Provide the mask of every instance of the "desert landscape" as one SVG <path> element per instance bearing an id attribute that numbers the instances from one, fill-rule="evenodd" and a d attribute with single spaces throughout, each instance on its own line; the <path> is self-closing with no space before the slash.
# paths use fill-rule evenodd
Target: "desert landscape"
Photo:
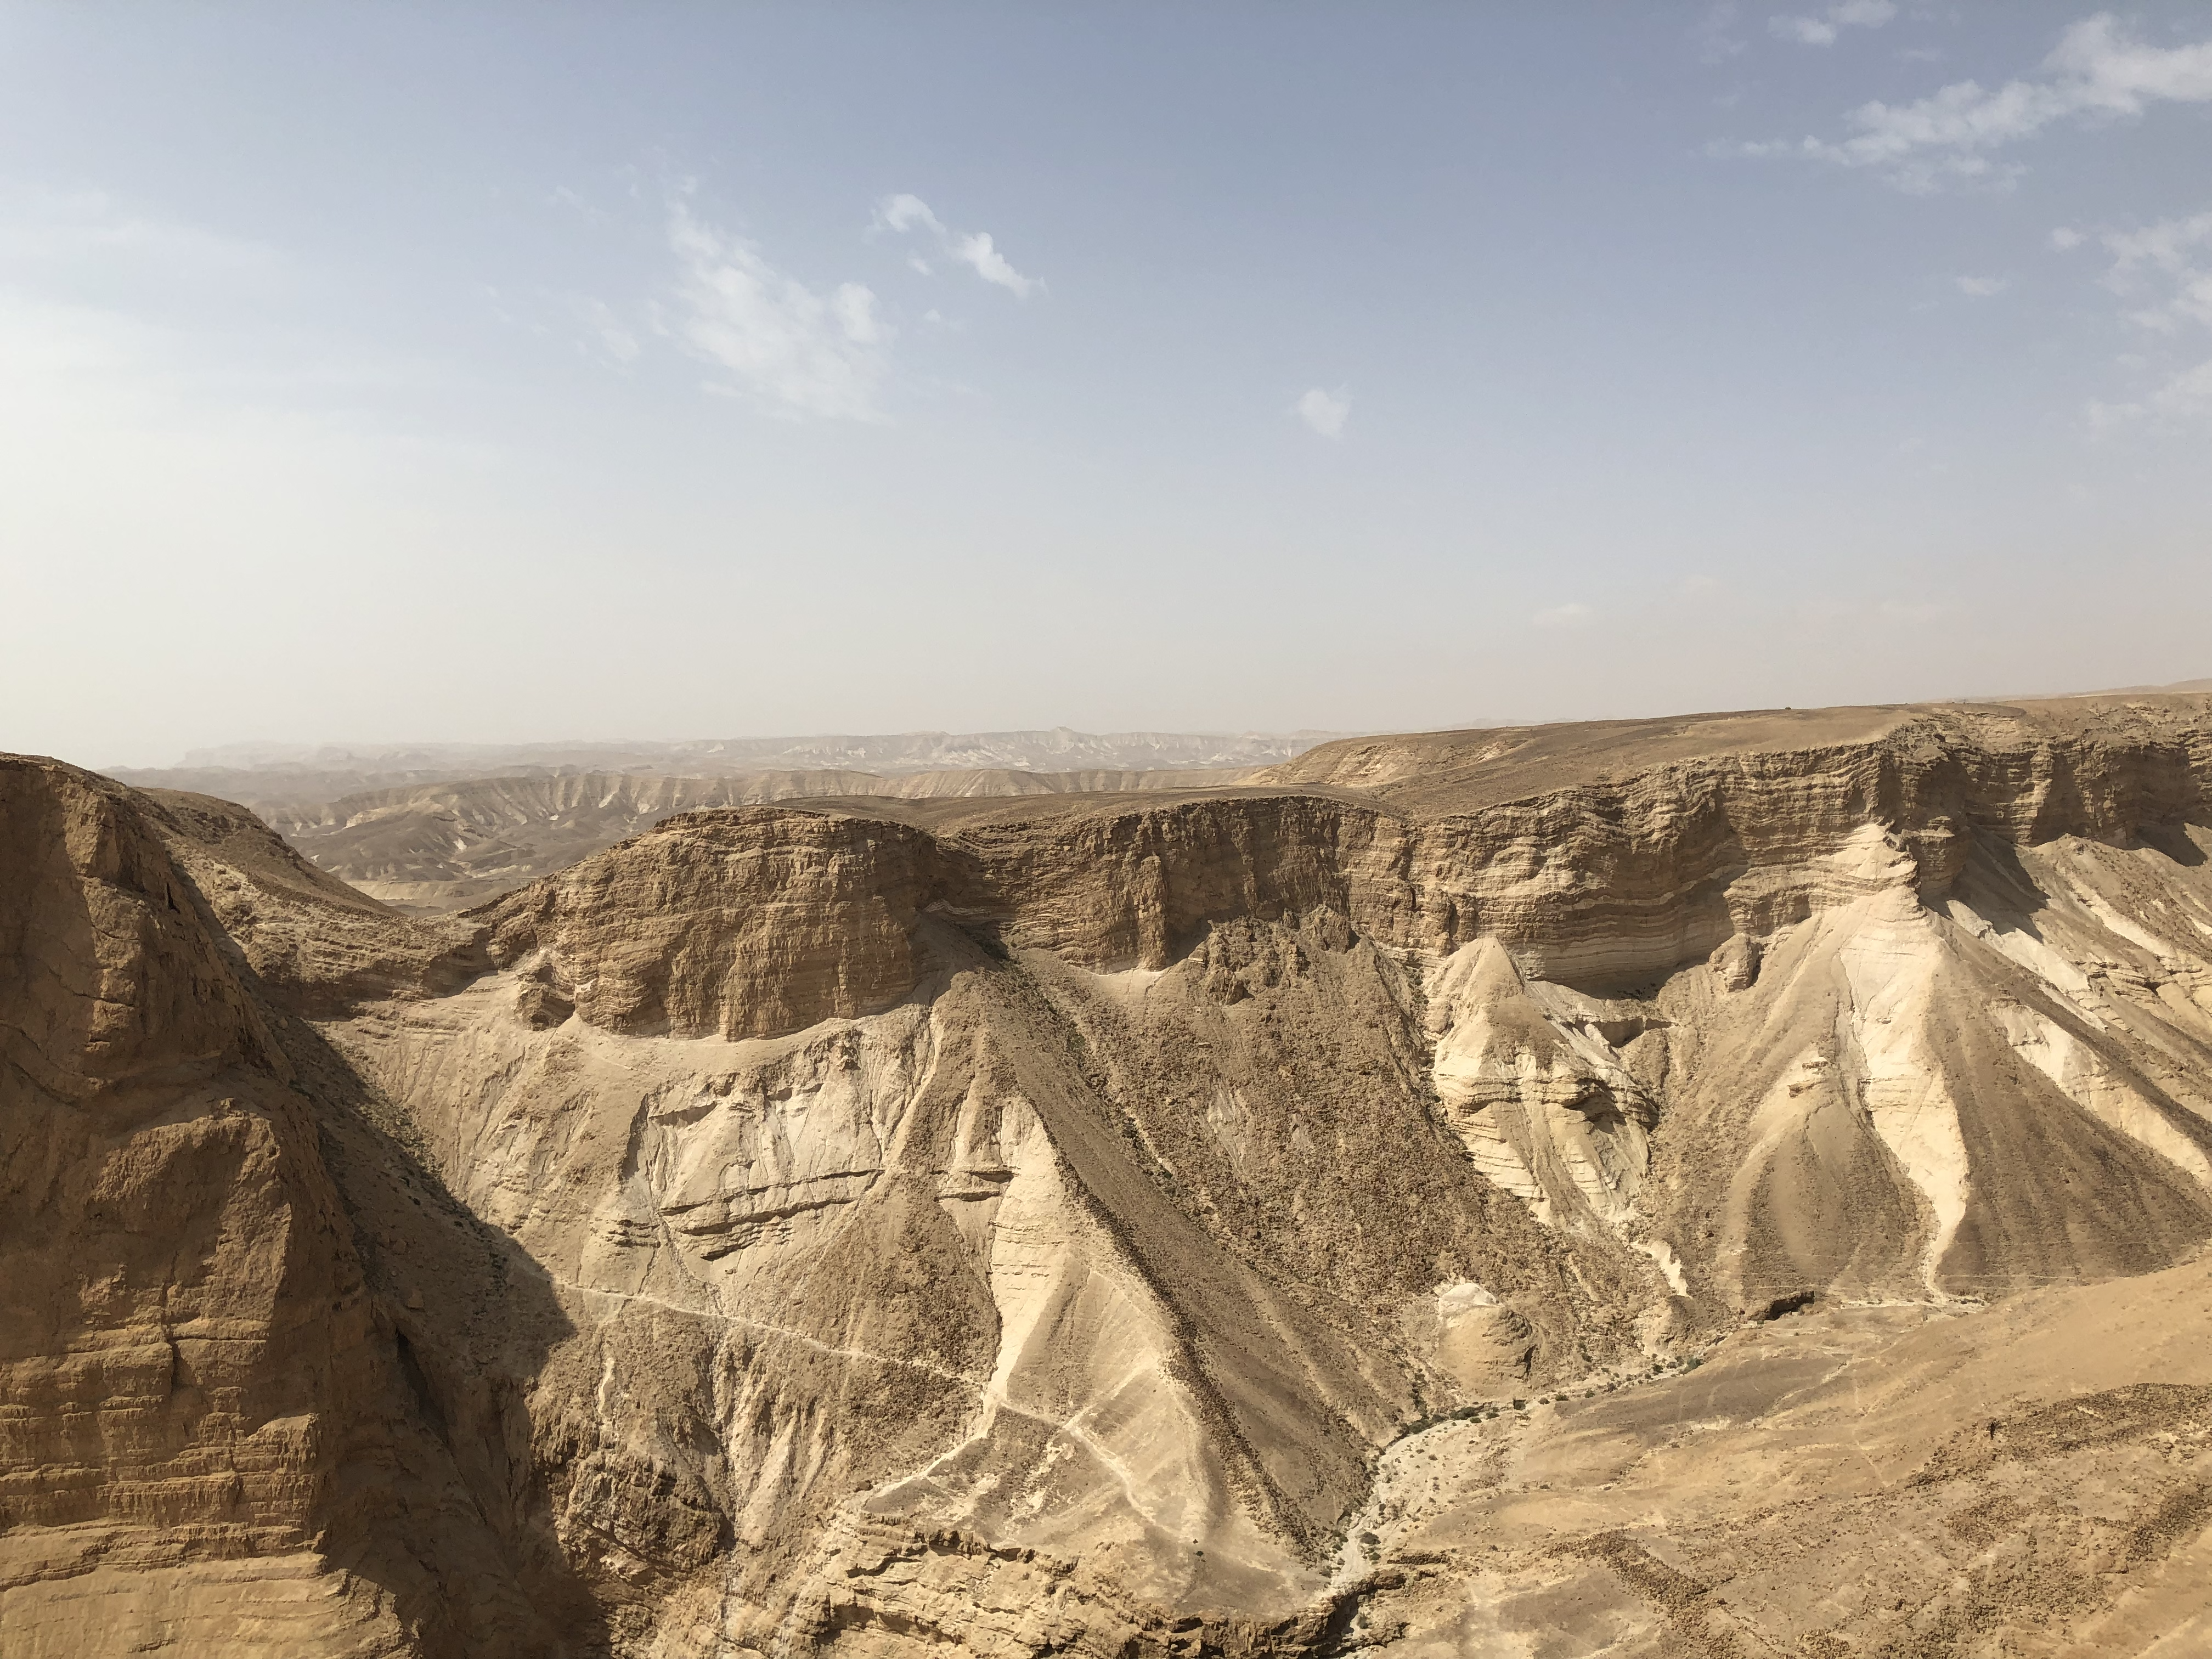
<path id="1" fill-rule="evenodd" d="M 2212 17 L 2203 0 L 1437 4 L 1429 0 L 110 5 L 4 0 L 0 44 L 0 1659 L 2212 1659 Z"/>
<path id="2" fill-rule="evenodd" d="M 2212 1630 L 2212 696 L 2195 691 L 1728 714 L 1334 739 L 1264 766 L 666 774 L 599 770 L 442 781 L 268 810 L 21 756 L 1 762 L 1 1203 L 0 1652 L 254 1656 L 1166 1656 L 2195 1655 Z"/>

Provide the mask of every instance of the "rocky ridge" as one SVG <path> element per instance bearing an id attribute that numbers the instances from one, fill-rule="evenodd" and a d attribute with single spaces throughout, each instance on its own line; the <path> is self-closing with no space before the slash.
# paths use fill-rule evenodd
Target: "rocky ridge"
<path id="1" fill-rule="evenodd" d="M 682 811 L 798 799 L 861 797 L 888 801 L 1179 790 L 1240 784 L 1261 768 L 1046 772 L 987 769 L 918 772 L 895 777 L 842 769 L 755 772 L 725 777 L 682 777 L 640 773 L 581 773 L 477 779 L 352 793 L 331 800 L 261 804 L 263 817 L 319 866 L 378 900 L 418 913 L 437 913 L 487 902 L 640 832 Z"/>

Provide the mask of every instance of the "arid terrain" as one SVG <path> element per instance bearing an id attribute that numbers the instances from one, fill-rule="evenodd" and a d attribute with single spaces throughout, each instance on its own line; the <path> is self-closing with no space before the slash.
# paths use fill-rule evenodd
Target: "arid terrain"
<path id="1" fill-rule="evenodd" d="M 256 809 L 301 811 L 347 796 L 504 778 L 551 779 L 590 775 L 738 781 L 757 789 L 811 791 L 787 781 L 795 775 L 847 774 L 866 781 L 857 793 L 878 793 L 892 781 L 926 773 L 1122 772 L 1259 768 L 1286 761 L 1342 732 L 1199 734 L 1149 732 L 1091 733 L 1059 727 L 1034 731 L 700 740 L 678 743 L 450 744 L 309 746 L 247 744 L 191 752 L 174 768 L 113 770 L 118 780 L 133 785 L 210 793 Z"/>
<path id="2" fill-rule="evenodd" d="M 1152 791 L 1234 785 L 1258 775 L 1258 768 L 1121 769 L 1054 773 L 981 768 L 923 772 L 893 777 L 845 769 L 785 770 L 714 778 L 598 773 L 479 779 L 349 794 L 331 801 L 261 806 L 260 816 L 319 866 L 395 908 L 420 913 L 452 910 L 502 895 L 688 810 L 791 800 L 855 798 L 890 800 Z"/>
<path id="3" fill-rule="evenodd" d="M 2044 701 L 1793 711 L 1341 739 L 1272 757 L 1161 750 L 1150 764 L 1010 757 L 559 768 L 301 787 L 244 804 L 17 757 L 0 768 L 0 1656 L 687 1659 L 1395 1655 L 1398 1659 L 2206 1654 L 2212 1635 L 2212 695 L 2143 692 Z"/>

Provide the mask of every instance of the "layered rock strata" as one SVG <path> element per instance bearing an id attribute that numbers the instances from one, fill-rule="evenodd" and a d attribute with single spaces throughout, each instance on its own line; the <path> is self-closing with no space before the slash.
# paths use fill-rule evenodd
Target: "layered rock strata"
<path id="1" fill-rule="evenodd" d="M 798 799 L 866 798 L 885 801 L 1182 791 L 1237 785 L 1261 771 L 1258 766 L 1042 772 L 984 766 L 892 776 L 842 769 L 785 769 L 707 776 L 593 771 L 490 777 L 297 799 L 295 780 L 272 800 L 254 789 L 255 774 L 228 774 L 228 781 L 251 791 L 242 797 L 319 867 L 381 901 L 421 914 L 437 914 L 488 902 L 685 811 Z M 222 788 L 226 775 L 184 775 L 195 788 Z"/>
<path id="2" fill-rule="evenodd" d="M 1496 1576 L 1407 1531 L 1420 1469 L 1470 1504 L 1523 1446 L 1514 1399 L 1617 1390 L 1793 1308 L 1847 1306 L 1838 1352 L 2033 1291 L 2168 1270 L 2212 1236 L 2212 720 L 2204 699 L 2120 699 L 2027 708 L 1866 711 L 1353 742 L 1314 750 L 1257 790 L 879 814 L 857 802 L 688 812 L 471 914 L 412 922 L 331 881 L 221 802 L 138 794 L 49 762 L 0 771 L 9 1262 L 0 1467 L 0 1650 L 65 1653 L 71 1627 L 186 1651 L 778 1654 L 809 1650 L 1300 1653 L 1382 1644 L 1389 1585 Z M 1634 1584 L 1653 1548 L 1559 1522 L 1558 1556 L 1522 1540 L 1490 1600 L 1540 1623 L 1540 1584 L 1594 1570 Z M 1621 1612 L 1623 1641 L 1690 1639 Z M 1403 1595 L 1405 1641 L 1441 1602 Z M 2195 1532 L 2153 1525 L 2160 1562 Z"/>

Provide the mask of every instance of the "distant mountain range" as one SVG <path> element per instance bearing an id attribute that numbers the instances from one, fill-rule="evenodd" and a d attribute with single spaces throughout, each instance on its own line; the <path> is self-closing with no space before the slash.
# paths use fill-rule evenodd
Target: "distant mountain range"
<path id="1" fill-rule="evenodd" d="M 1279 763 L 1345 733 L 1315 731 L 1235 733 L 1085 732 L 1060 726 L 1048 730 L 720 738 L 665 743 L 629 741 L 489 744 L 293 744 L 245 743 L 190 751 L 175 769 L 114 769 L 111 775 L 136 787 L 175 789 L 213 795 L 261 809 L 297 809 L 356 793 L 486 778 L 633 773 L 700 778 L 731 777 L 765 771 L 854 770 L 885 776 L 969 769 L 1053 772 L 1254 768 Z"/>

